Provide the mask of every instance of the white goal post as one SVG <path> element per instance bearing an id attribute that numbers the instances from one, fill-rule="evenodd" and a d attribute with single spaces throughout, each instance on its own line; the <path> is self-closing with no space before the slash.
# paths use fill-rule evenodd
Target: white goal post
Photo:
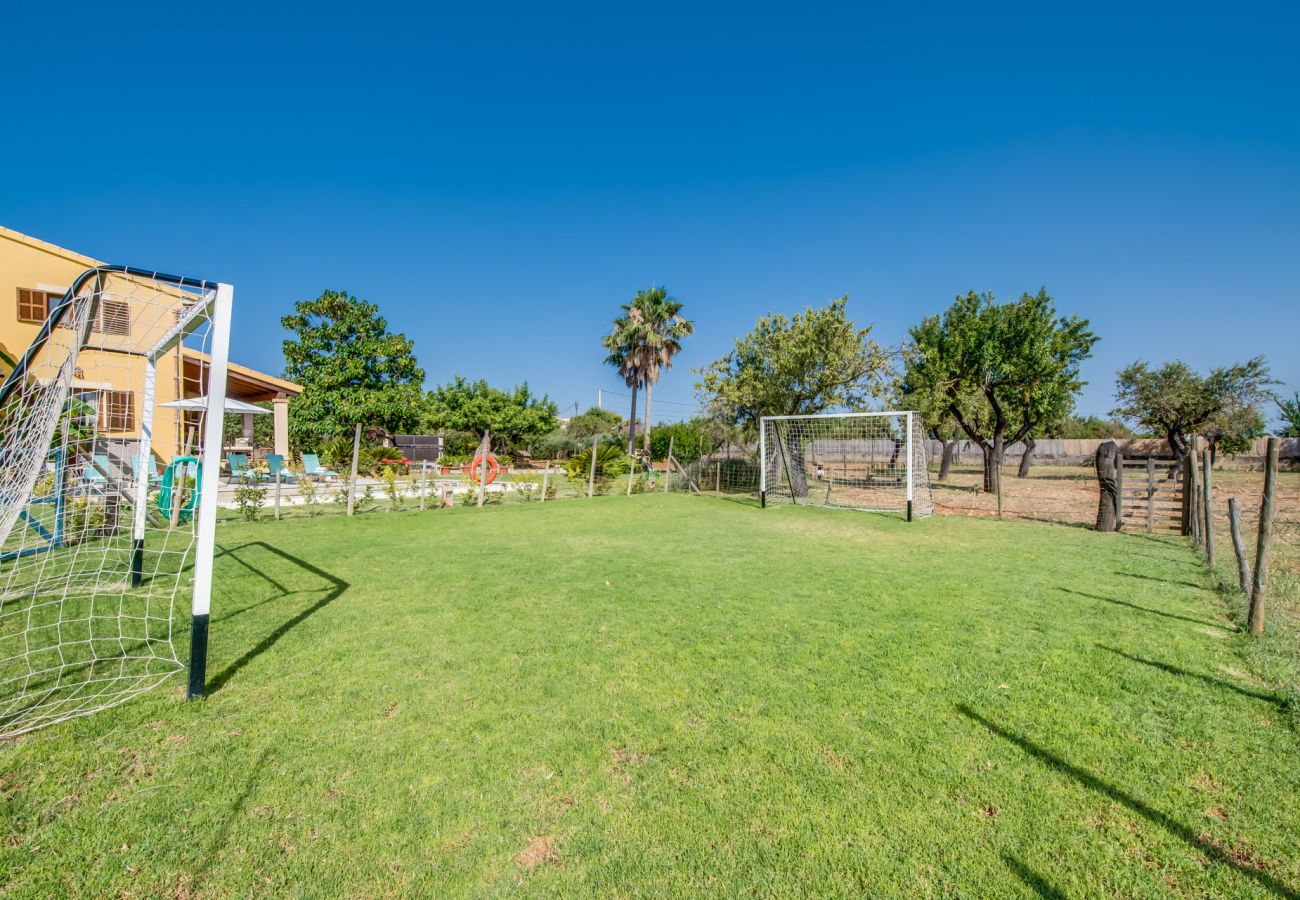
<path id="1" fill-rule="evenodd" d="M 909 519 L 931 515 L 934 507 L 928 472 L 926 446 L 920 414 L 914 410 L 761 417 L 759 433 L 760 504 L 784 503 L 874 511 L 897 511 Z"/>
<path id="2" fill-rule="evenodd" d="M 191 611 L 188 696 L 201 696 L 204 689 L 233 293 L 231 285 L 126 266 L 101 266 L 82 273 L 61 298 L 50 296 L 45 320 L 0 387 L 0 739 L 123 703 L 186 668 L 176 649 L 177 616 L 187 594 Z"/>

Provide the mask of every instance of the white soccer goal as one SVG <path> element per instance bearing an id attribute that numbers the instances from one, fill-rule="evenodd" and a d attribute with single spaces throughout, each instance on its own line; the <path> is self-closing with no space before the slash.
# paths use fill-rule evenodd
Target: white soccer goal
<path id="1" fill-rule="evenodd" d="M 760 427 L 760 499 L 762 504 L 785 503 L 876 511 L 898 511 L 907 517 L 932 515 L 934 504 L 928 475 L 926 445 L 919 413 L 907 411 L 762 417 Z"/>
<path id="2" fill-rule="evenodd" d="M 84 272 L 52 307 L 30 346 L 0 387 L 0 739 L 123 703 L 185 668 L 176 650 L 178 604 L 191 600 L 190 696 L 203 693 L 232 294 L 231 286 L 119 266 L 104 266 Z M 208 400 L 198 413 L 175 401 L 201 396 Z"/>

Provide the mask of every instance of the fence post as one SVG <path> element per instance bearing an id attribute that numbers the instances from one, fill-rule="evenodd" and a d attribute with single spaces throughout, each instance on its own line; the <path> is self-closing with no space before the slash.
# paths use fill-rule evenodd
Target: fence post
<path id="1" fill-rule="evenodd" d="M 1203 452 L 1203 500 L 1204 532 L 1207 563 L 1212 569 L 1215 564 L 1213 533 L 1212 481 L 1211 464 L 1211 450 L 1207 447 Z"/>
<path id="2" fill-rule="evenodd" d="M 1188 515 L 1191 535 L 1198 546 L 1202 544 L 1201 526 L 1202 522 L 1200 511 L 1200 480 L 1195 452 L 1190 450 L 1185 459 L 1185 463 L 1188 474 L 1186 489 L 1188 497 L 1189 510 Z"/>
<path id="3" fill-rule="evenodd" d="M 1182 535 L 1187 536 L 1192 535 L 1192 484 L 1191 469 L 1188 459 L 1184 458 L 1181 465 L 1181 473 L 1182 503 L 1180 528 Z"/>
<path id="4" fill-rule="evenodd" d="M 545 502 L 548 490 L 550 462 L 548 459 L 543 471 L 543 477 L 541 491 L 541 503 Z"/>
<path id="5" fill-rule="evenodd" d="M 1155 479 L 1155 465 L 1153 457 L 1148 456 L 1146 463 L 1147 485 L 1147 532 L 1150 533 L 1154 532 L 1154 503 L 1156 490 Z"/>
<path id="6" fill-rule="evenodd" d="M 358 473 L 358 461 L 361 430 L 361 425 L 359 422 L 355 427 L 350 479 L 348 487 L 347 510 L 347 516 L 354 516 L 354 508 L 356 484 Z"/>
<path id="7" fill-rule="evenodd" d="M 1251 578 L 1248 561 L 1241 533 L 1239 508 L 1235 497 L 1228 500 L 1228 511 L 1231 537 L 1237 562 L 1240 586 L 1244 595 L 1249 598 L 1251 594 Z"/>
<path id="8" fill-rule="evenodd" d="M 715 461 L 715 496 L 720 496 L 721 472 L 721 460 Z"/>
<path id="9" fill-rule="evenodd" d="M 421 476 L 419 496 L 419 509 L 424 512 L 426 508 L 427 474 L 427 460 L 421 460 Z"/>
<path id="10" fill-rule="evenodd" d="M 1264 606 L 1267 594 L 1268 570 L 1271 559 L 1271 548 L 1279 448 L 1279 440 L 1275 437 L 1270 437 L 1267 445 L 1264 490 L 1261 502 L 1254 576 L 1248 615 L 1249 632 L 1253 635 L 1262 635 L 1264 622 Z"/>
<path id="11" fill-rule="evenodd" d="M 487 458 L 490 446 L 490 432 L 486 430 L 480 447 L 480 458 L 479 489 L 477 501 L 477 507 L 481 509 L 484 504 L 487 485 Z"/>
<path id="12" fill-rule="evenodd" d="M 596 467 L 598 436 L 593 435 L 591 454 L 588 493 L 588 500 L 594 495 L 594 482 Z"/>
<path id="13" fill-rule="evenodd" d="M 281 496 L 282 474 L 282 469 L 277 469 L 275 477 L 274 512 L 275 521 L 279 521 L 281 517 Z"/>

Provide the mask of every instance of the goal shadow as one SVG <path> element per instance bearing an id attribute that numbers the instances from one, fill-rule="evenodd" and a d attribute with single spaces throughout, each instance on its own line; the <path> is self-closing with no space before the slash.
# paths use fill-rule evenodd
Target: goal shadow
<path id="1" fill-rule="evenodd" d="M 244 668 L 273 647 L 289 632 L 339 598 L 351 587 L 350 583 L 302 559 L 263 541 L 253 541 L 233 547 L 217 547 L 215 560 L 228 559 L 259 579 L 274 592 L 242 607 L 220 614 L 214 618 L 214 625 L 229 621 L 262 606 L 306 594 L 324 593 L 314 603 L 283 622 L 212 678 L 206 688 L 209 694 L 220 690 Z M 324 582 L 319 587 L 303 589 L 289 585 L 290 578 L 275 578 L 240 553 L 250 550 L 268 553 L 295 567 L 298 575 L 306 575 Z"/>

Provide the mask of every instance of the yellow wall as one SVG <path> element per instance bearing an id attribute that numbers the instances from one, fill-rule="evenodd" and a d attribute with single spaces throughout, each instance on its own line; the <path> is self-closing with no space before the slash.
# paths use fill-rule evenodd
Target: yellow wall
<path id="1" fill-rule="evenodd" d="M 74 380 L 74 388 L 131 391 L 136 428 L 130 431 L 104 432 L 107 437 L 124 440 L 138 439 L 144 389 L 145 359 L 139 352 L 156 343 L 175 321 L 176 314 L 186 301 L 182 292 L 161 296 L 150 281 L 147 288 L 118 276 L 111 276 L 104 286 L 106 292 L 128 302 L 131 308 L 131 334 L 127 336 L 93 333 L 78 358 L 79 377 Z M 18 321 L 18 288 L 63 292 L 85 270 L 100 264 L 95 260 L 0 227 L 0 342 L 8 356 L 18 359 L 40 331 L 40 325 Z M 184 439 L 180 412 L 159 407 L 154 413 L 152 451 L 165 461 L 177 454 Z M 179 350 L 174 350 L 157 362 L 155 403 L 163 403 L 199 393 L 192 384 L 187 393 L 181 377 Z M 135 353 L 113 353 L 106 350 L 131 350 Z M 0 366 L 6 376 L 9 366 Z"/>

